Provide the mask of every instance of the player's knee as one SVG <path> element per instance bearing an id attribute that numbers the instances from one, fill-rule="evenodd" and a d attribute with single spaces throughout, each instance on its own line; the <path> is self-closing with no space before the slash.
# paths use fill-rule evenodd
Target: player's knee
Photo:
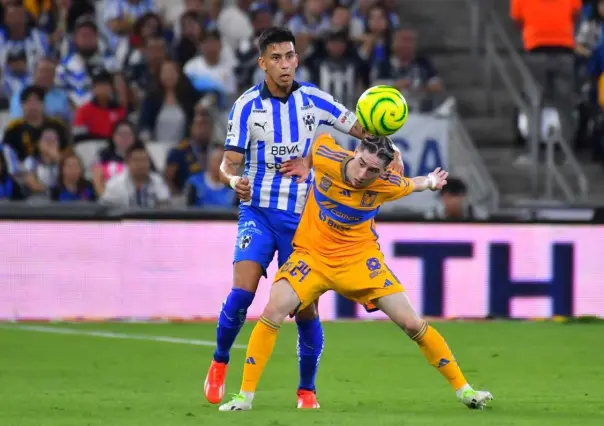
<path id="1" fill-rule="evenodd" d="M 278 324 L 281 324 L 289 314 L 295 310 L 299 303 L 299 298 L 287 280 L 280 280 L 273 285 L 268 303 L 267 304 L 263 313 L 263 316 L 272 321 Z"/>

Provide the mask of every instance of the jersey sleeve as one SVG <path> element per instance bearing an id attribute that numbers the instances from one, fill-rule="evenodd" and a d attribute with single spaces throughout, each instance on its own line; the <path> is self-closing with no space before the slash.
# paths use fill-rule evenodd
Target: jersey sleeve
<path id="1" fill-rule="evenodd" d="M 313 86 L 308 86 L 307 89 L 308 96 L 319 111 L 319 124 L 325 124 L 331 126 L 340 131 L 346 134 L 348 134 L 357 120 L 355 115 L 351 112 L 343 105 L 336 101 L 333 96 Z"/>
<path id="2" fill-rule="evenodd" d="M 389 170 L 380 177 L 381 191 L 384 195 L 384 202 L 397 200 L 406 196 L 412 193 L 415 187 L 413 180 L 400 175 L 400 174 L 390 170 Z"/>
<path id="3" fill-rule="evenodd" d="M 336 164 L 341 164 L 344 159 L 350 155 L 350 153 L 339 146 L 331 135 L 327 134 L 321 134 L 314 142 L 311 151 L 313 166 L 315 170 L 323 171 L 327 168 L 333 167 Z"/>
<path id="4" fill-rule="evenodd" d="M 249 146 L 250 137 L 249 126 L 249 119 L 252 111 L 253 99 L 246 102 L 241 98 L 235 102 L 228 116 L 227 133 L 225 143 L 225 151 L 233 151 L 241 153 L 245 153 Z"/>

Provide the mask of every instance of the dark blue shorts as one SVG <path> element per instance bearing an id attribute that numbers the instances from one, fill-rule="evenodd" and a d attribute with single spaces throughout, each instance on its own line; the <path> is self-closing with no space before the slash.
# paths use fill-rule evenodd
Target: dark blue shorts
<path id="1" fill-rule="evenodd" d="M 241 205 L 239 215 L 237 240 L 235 246 L 234 263 L 241 261 L 252 261 L 262 265 L 264 277 L 273 258 L 276 251 L 278 255 L 278 263 L 279 267 L 284 264 L 293 251 L 292 241 L 300 219 L 300 214 L 286 212 L 281 210 Z"/>

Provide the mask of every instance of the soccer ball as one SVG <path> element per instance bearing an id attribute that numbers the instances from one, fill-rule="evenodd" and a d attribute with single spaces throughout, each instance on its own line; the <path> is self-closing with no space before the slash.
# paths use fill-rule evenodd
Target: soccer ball
<path id="1" fill-rule="evenodd" d="M 369 88 L 362 94 L 357 103 L 356 110 L 357 119 L 364 129 L 370 133 L 377 136 L 387 136 L 392 134 L 399 130 L 406 122 L 408 115 L 408 106 L 402 94 L 396 89 L 390 86 L 380 85 Z"/>

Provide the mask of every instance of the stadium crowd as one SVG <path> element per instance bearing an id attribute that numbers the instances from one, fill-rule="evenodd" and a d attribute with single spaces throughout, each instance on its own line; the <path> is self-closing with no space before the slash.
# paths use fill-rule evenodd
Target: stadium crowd
<path id="1" fill-rule="evenodd" d="M 263 72 L 257 68 L 256 38 L 271 25 L 287 25 L 296 36 L 296 49 L 301 61 L 296 78 L 314 83 L 351 109 L 366 87 L 383 81 L 401 89 L 414 109 L 430 109 L 433 97 L 443 91 L 443 85 L 429 60 L 416 54 L 417 31 L 402 22 L 396 1 L 353 0 L 224 0 L 0 0 L 0 61 L 1 75 L 0 106 L 8 110 L 9 121 L 5 124 L 0 149 L 0 199 L 49 198 L 55 201 L 98 201 L 119 205 L 149 207 L 167 204 L 226 207 L 235 205 L 233 193 L 220 183 L 218 175 L 228 111 L 234 100 L 250 86 L 263 82 Z"/>
<path id="2" fill-rule="evenodd" d="M 561 0 L 554 2 L 543 2 L 528 0 L 510 0 L 510 16 L 521 30 L 525 53 L 524 58 L 534 78 L 544 86 L 544 107 L 542 115 L 542 130 L 544 140 L 550 128 L 560 127 L 564 139 L 573 145 L 577 152 L 588 151 L 593 161 L 598 161 L 604 165 L 604 0 Z M 521 118 L 519 128 L 519 141 L 523 144 L 527 135 L 527 122 Z"/>

